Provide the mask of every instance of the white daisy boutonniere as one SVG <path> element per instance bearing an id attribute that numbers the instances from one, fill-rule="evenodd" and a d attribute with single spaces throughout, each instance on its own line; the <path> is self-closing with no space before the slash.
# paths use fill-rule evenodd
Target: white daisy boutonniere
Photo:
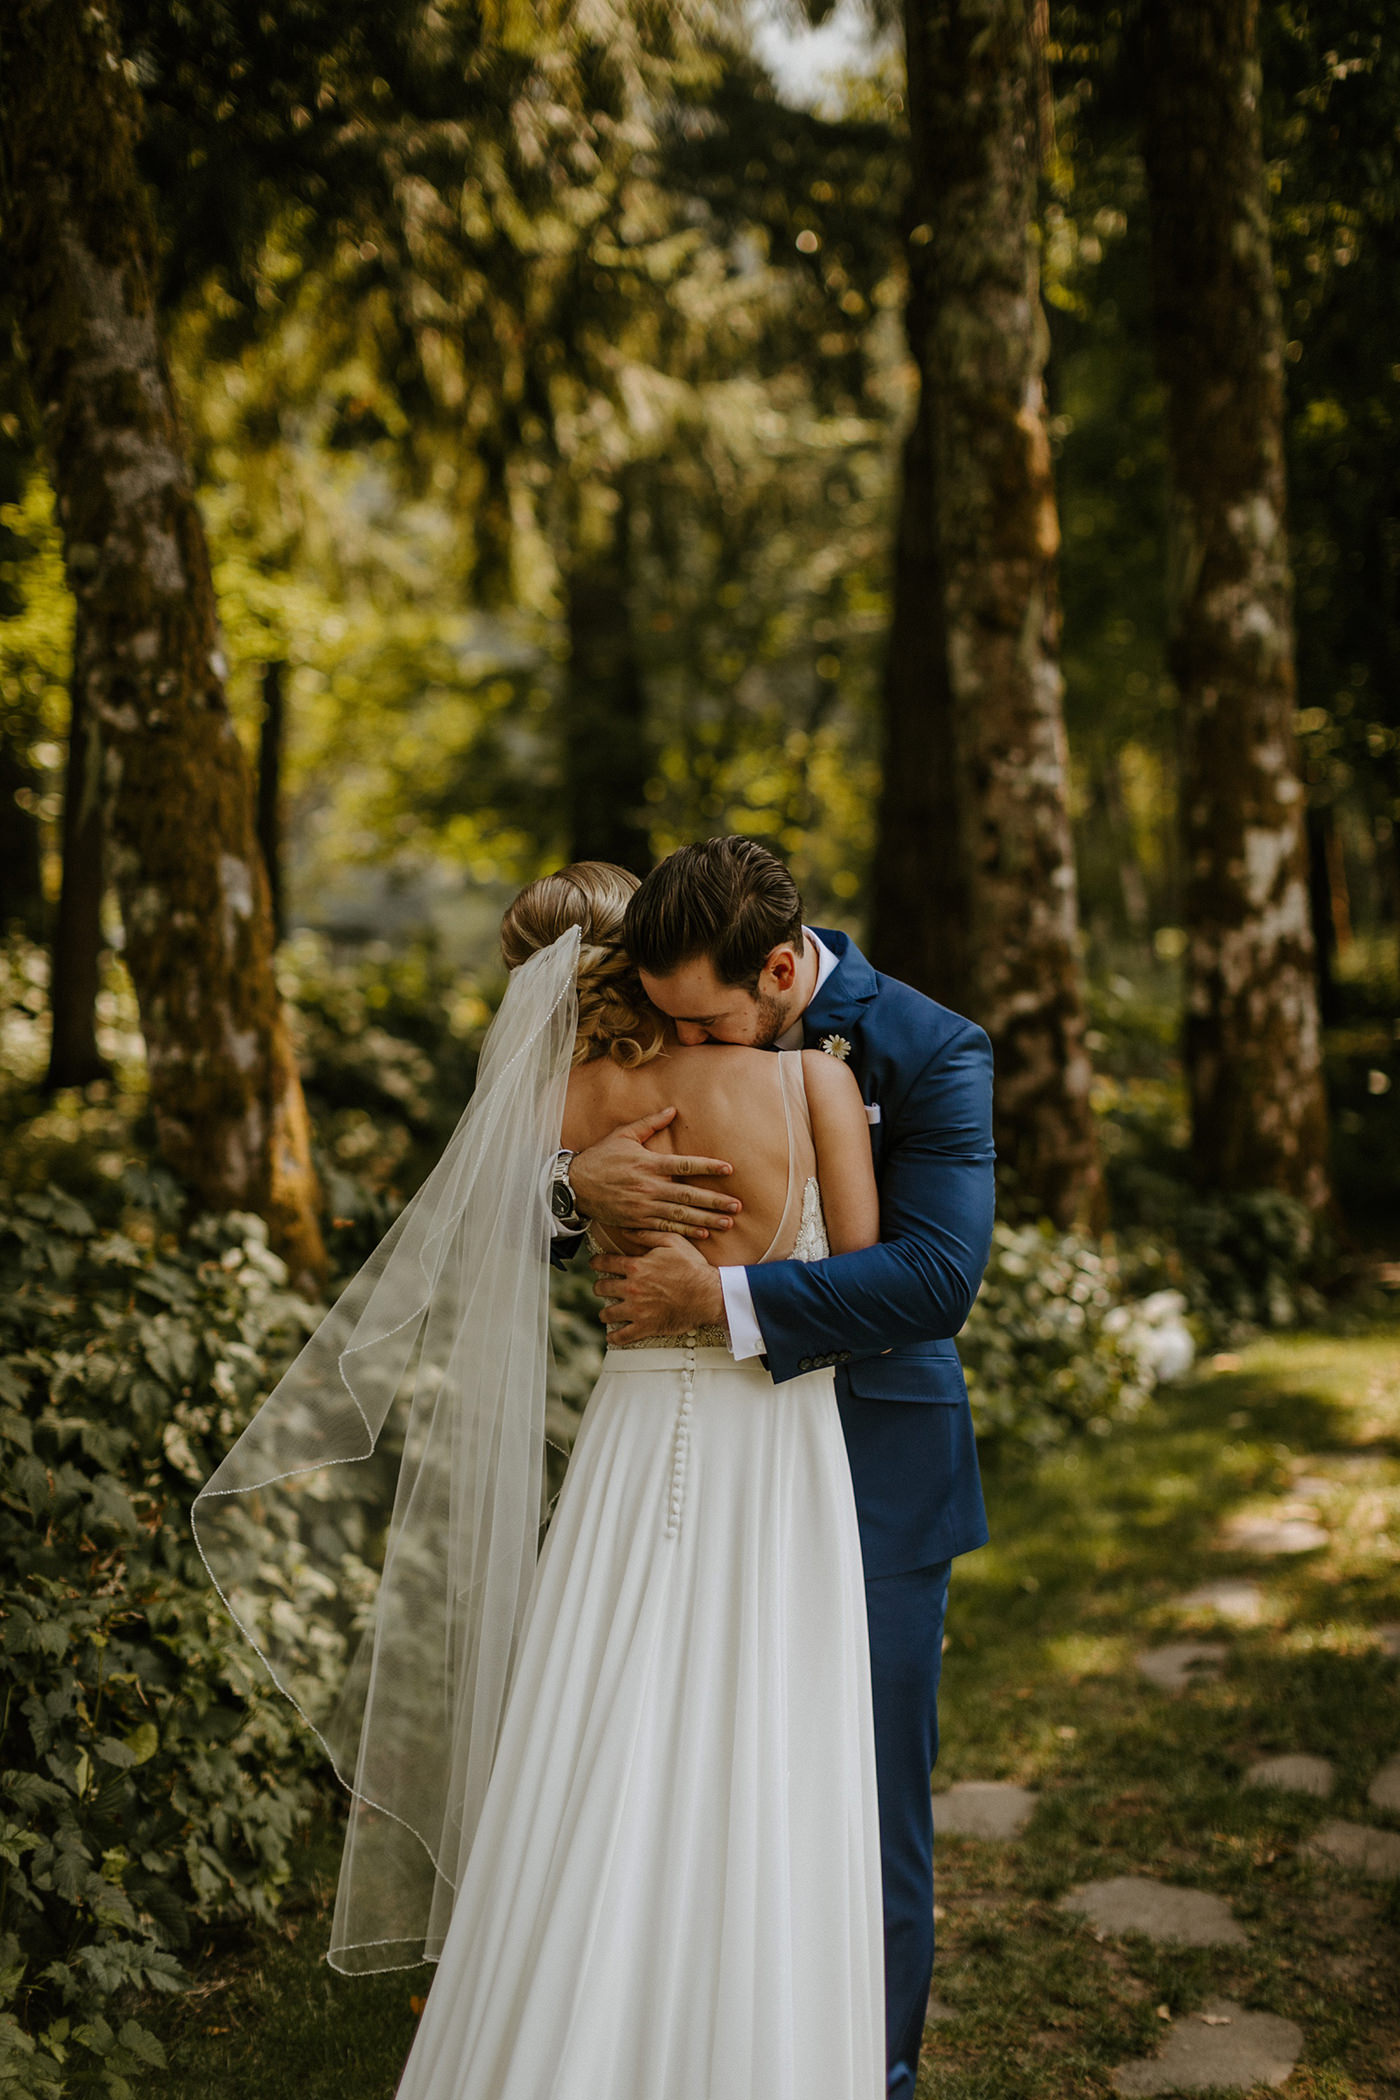
<path id="1" fill-rule="evenodd" d="M 820 1047 L 823 1052 L 842 1062 L 848 1062 L 852 1052 L 852 1043 L 840 1034 L 831 1034 L 821 1040 Z"/>

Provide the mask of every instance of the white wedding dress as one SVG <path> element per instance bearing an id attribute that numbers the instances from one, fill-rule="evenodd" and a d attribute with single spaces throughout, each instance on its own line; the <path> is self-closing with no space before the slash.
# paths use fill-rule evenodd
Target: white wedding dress
<path id="1" fill-rule="evenodd" d="M 586 1410 L 537 1572 L 484 1807 L 397 2100 L 877 2100 L 885 2092 L 880 1870 L 865 1603 L 855 1508 L 831 1372 L 813 1372 L 776 1387 L 758 1361 L 739 1363 L 705 1335 L 610 1351 Z M 789 1202 L 766 1259 L 814 1259 L 827 1252 L 800 1054 L 773 1058 L 789 1139 Z"/>

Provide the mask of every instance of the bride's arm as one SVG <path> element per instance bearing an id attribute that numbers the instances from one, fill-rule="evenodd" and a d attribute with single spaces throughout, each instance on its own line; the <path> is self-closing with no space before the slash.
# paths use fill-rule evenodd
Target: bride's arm
<path id="1" fill-rule="evenodd" d="M 879 1207 L 868 1121 L 859 1085 L 847 1065 L 820 1051 L 803 1051 L 803 1074 L 812 1126 L 823 1207 L 832 1254 L 851 1253 L 874 1245 L 879 1237 Z"/>

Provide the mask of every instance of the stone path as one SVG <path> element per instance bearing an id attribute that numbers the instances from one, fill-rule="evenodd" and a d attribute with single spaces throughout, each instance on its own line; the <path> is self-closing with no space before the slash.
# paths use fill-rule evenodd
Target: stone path
<path id="1" fill-rule="evenodd" d="M 1224 1642 L 1184 1641 L 1164 1645 L 1139 1653 L 1134 1659 L 1140 1673 L 1163 1690 L 1173 1692 L 1184 1690 L 1194 1683 L 1218 1676 L 1229 1651 Z"/>
<path id="2" fill-rule="evenodd" d="M 1289 1754 L 1264 1759 L 1250 1766 L 1244 1776 L 1244 1783 L 1249 1786 L 1277 1788 L 1327 1798 L 1332 1793 L 1335 1781 L 1334 1767 L 1328 1759 L 1304 1754 Z"/>
<path id="3" fill-rule="evenodd" d="M 1386 1830 L 1333 1818 L 1325 1823 L 1301 1847 L 1302 1854 L 1323 1864 L 1332 1863 L 1377 1880 L 1400 1880 L 1400 1835 Z"/>
<path id="4" fill-rule="evenodd" d="M 1396 1756 L 1383 1766 L 1372 1782 L 1368 1790 L 1368 1801 L 1374 1807 L 1400 1815 L 1400 1756 Z"/>
<path id="5" fill-rule="evenodd" d="M 1225 1579 L 1202 1584 L 1178 1600 L 1177 1610 L 1187 1615 L 1207 1611 L 1236 1624 L 1251 1625 L 1258 1624 L 1264 1613 L 1265 1593 L 1258 1583 L 1244 1579 Z"/>
<path id="6" fill-rule="evenodd" d="M 1158 2010 L 1170 2026 L 1155 2054 L 1117 2066 L 1110 2075 L 1114 2092 L 1127 2096 L 1282 2088 L 1300 2061 L 1306 2037 L 1296 2022 L 1219 1997 L 1173 2020 L 1166 2005 Z M 1137 1935 L 1159 1946 L 1234 1950 L 1250 1945 L 1246 1931 L 1221 1896 L 1147 1875 L 1121 1875 L 1079 1884 L 1058 1899 L 1059 1910 L 1083 1920 L 1098 1940 Z M 1214 1543 L 1220 1550 L 1274 1559 L 1314 1552 L 1330 1542 L 1312 1497 L 1325 1497 L 1334 1483 L 1304 1471 L 1293 1482 L 1292 1498 L 1262 1512 L 1244 1512 L 1226 1520 Z M 1037 1795 L 1010 1782 L 963 1781 L 934 1796 L 936 1833 L 1010 1845 L 1020 1838 L 1035 1811 Z M 1331 1817 L 1302 1842 L 1298 1852 L 1325 1874 L 1355 1874 L 1379 1882 L 1400 1881 L 1400 1831 Z M 1239 1576 L 1204 1581 L 1175 1600 L 1174 1612 L 1189 1624 L 1218 1622 L 1222 1634 L 1265 1626 L 1278 1611 L 1262 1581 Z M 1229 1638 L 1182 1638 L 1144 1649 L 1133 1658 L 1138 1675 L 1166 1695 L 1179 1696 L 1219 1678 L 1230 1655 Z M 1325 1756 L 1299 1750 L 1255 1759 L 1241 1773 L 1245 1788 L 1278 1790 L 1325 1802 L 1337 1789 L 1337 1767 Z M 1400 1756 L 1399 1749 L 1373 1773 L 1366 1800 L 1380 1815 L 1400 1818 Z M 1382 1624 L 1370 1632 L 1383 1651 L 1400 1657 L 1400 1624 Z M 958 2019 L 959 2009 L 932 1995 L 927 2018 L 934 2025 Z"/>
<path id="7" fill-rule="evenodd" d="M 934 1796 L 935 1832 L 1005 1842 L 1018 1836 L 1033 1813 L 1037 1798 L 1033 1791 L 1009 1782 L 961 1782 Z"/>
<path id="8" fill-rule="evenodd" d="M 1208 1892 L 1162 1883 L 1146 1877 L 1120 1876 L 1090 1883 L 1072 1890 L 1060 1899 L 1059 1908 L 1082 1915 L 1103 1935 L 1137 1933 L 1157 1943 L 1196 1946 L 1236 1946 L 1248 1944 L 1245 1934 L 1222 1899 Z"/>
<path id="9" fill-rule="evenodd" d="M 1274 2015 L 1250 2012 L 1228 1999 L 1213 1999 L 1199 2012 L 1174 2023 L 1163 2050 L 1156 2056 L 1121 2065 L 1110 2076 L 1116 2092 L 1134 2097 L 1225 2088 L 1281 2087 L 1295 2068 L 1303 2047 L 1303 2031 L 1293 2022 Z"/>
<path id="10" fill-rule="evenodd" d="M 1227 1520 L 1219 1542 L 1222 1550 L 1255 1556 L 1279 1556 L 1310 1552 L 1329 1544 L 1329 1534 L 1315 1521 L 1316 1512 L 1308 1505 L 1287 1504 L 1274 1516 L 1241 1513 Z"/>

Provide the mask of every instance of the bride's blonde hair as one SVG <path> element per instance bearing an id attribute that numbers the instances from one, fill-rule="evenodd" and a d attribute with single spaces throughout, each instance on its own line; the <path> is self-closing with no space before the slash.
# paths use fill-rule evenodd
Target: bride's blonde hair
<path id="1" fill-rule="evenodd" d="M 579 1014 L 573 1062 L 576 1066 L 606 1055 L 627 1069 L 646 1063 L 661 1053 L 665 1022 L 647 1001 L 636 970 L 622 943 L 623 923 L 630 898 L 640 885 L 637 877 L 619 866 L 586 860 L 535 881 L 520 892 L 505 912 L 501 930 L 502 953 L 508 969 L 515 969 L 532 954 L 553 944 L 571 925 L 581 929 L 577 983 Z"/>

